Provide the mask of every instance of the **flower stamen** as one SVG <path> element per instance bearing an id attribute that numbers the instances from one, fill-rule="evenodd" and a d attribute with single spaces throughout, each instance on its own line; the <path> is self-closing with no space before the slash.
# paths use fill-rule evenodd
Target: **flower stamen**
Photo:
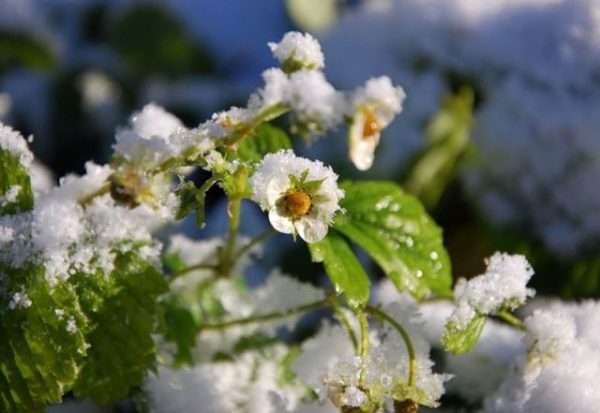
<path id="1" fill-rule="evenodd" d="M 367 140 L 380 133 L 380 128 L 378 124 L 374 114 L 369 110 L 364 110 L 364 117 L 365 115 L 364 121 L 362 137 L 363 139 Z"/>
<path id="2" fill-rule="evenodd" d="M 282 200 L 284 209 L 286 213 L 292 220 L 296 220 L 301 218 L 307 215 L 310 211 L 312 207 L 312 199 L 310 195 L 304 191 L 300 189 L 292 189 L 287 193 L 283 196 Z"/>

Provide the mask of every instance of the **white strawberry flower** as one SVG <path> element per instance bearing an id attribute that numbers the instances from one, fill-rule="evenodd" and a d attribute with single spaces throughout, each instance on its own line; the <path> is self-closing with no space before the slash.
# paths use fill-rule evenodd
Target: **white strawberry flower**
<path id="1" fill-rule="evenodd" d="M 358 170 L 367 170 L 372 166 L 374 158 L 374 152 L 379 143 L 381 131 L 389 125 L 402 110 L 402 103 L 406 96 L 404 90 L 398 86 L 394 86 L 387 76 L 369 79 L 364 86 L 359 88 L 353 93 L 352 100 L 353 117 L 349 133 L 349 155 Z"/>
<path id="2" fill-rule="evenodd" d="M 276 153 L 266 155 L 250 179 L 254 199 L 262 209 L 268 211 L 270 223 L 279 232 L 296 235 L 297 234 L 305 241 L 309 243 L 318 242 L 326 236 L 330 224 L 336 212 L 340 210 L 339 201 L 344 195 L 343 191 L 338 188 L 337 181 L 338 177 L 331 168 L 318 161 L 313 161 L 297 156 L 290 150 L 283 150 Z"/>

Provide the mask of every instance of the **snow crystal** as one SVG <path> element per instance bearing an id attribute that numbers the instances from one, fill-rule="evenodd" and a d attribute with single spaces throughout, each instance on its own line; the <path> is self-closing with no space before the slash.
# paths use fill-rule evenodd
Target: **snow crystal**
<path id="1" fill-rule="evenodd" d="M 265 110 L 274 106 L 282 104 L 290 107 L 297 122 L 307 129 L 312 134 L 317 134 L 329 129 L 333 129 L 342 122 L 344 114 L 347 110 L 347 103 L 342 93 L 337 91 L 326 79 L 322 72 L 303 69 L 292 73 L 288 76 L 281 69 L 269 69 L 262 74 L 266 85 L 249 98 L 249 107 L 258 112 Z"/>
<path id="2" fill-rule="evenodd" d="M 296 63 L 300 66 L 312 69 L 320 69 L 324 67 L 324 57 L 319 43 L 310 33 L 287 32 L 279 43 L 270 42 L 268 45 L 276 58 L 284 65 L 287 61 L 292 61 Z"/>
<path id="3" fill-rule="evenodd" d="M 527 413 L 545 412 L 550 413 L 570 411 L 589 413 L 595 412 L 600 402 L 600 394 L 598 390 L 597 377 L 600 370 L 600 351 L 598 345 L 597 322 L 600 318 L 600 303 L 589 301 L 581 304 L 554 303 L 548 306 L 539 308 L 526 321 L 529 352 L 521 357 L 514 373 L 507 377 L 498 391 L 486 398 L 483 412 L 490 413 L 502 412 Z"/>
<path id="4" fill-rule="evenodd" d="M 343 116 L 346 110 L 346 103 L 341 93 L 336 91 L 334 87 L 327 81 L 323 73 L 317 71 L 302 70 L 291 73 L 284 98 L 284 102 L 288 104 L 292 109 L 300 122 L 308 124 L 312 122 L 316 122 L 320 128 L 327 130 L 335 127 L 343 120 Z"/>
<path id="5" fill-rule="evenodd" d="M 151 376 L 145 386 L 149 396 L 151 413 L 169 413 L 197 411 L 200 405 L 205 412 L 216 413 L 274 413 L 292 411 L 298 404 L 305 391 L 303 387 L 282 382 L 283 368 L 282 361 L 288 351 L 282 344 L 266 348 L 264 356 L 254 352 L 246 352 L 229 361 L 200 364 L 192 368 L 187 367 L 177 370 L 171 370 L 161 367 L 156 376 Z"/>
<path id="6" fill-rule="evenodd" d="M 504 308 L 513 309 L 524 303 L 527 298 L 533 296 L 535 292 L 531 289 L 527 289 L 526 285 L 534 272 L 523 255 L 510 255 L 502 253 L 497 253 L 488 259 L 485 273 L 469 280 L 459 279 L 455 287 L 455 294 L 456 308 L 449 320 L 460 329 L 465 327 L 476 314 L 492 314 Z"/>
<path id="7" fill-rule="evenodd" d="M 68 333 L 74 334 L 77 330 L 77 325 L 75 319 L 72 317 L 71 316 L 67 322 L 67 326 L 66 329 Z"/>
<path id="8" fill-rule="evenodd" d="M 116 135 L 116 142 L 114 146 L 115 154 L 136 165 L 154 166 L 178 154 L 182 149 L 170 141 L 170 135 L 184 127 L 180 120 L 157 105 L 149 104 L 144 107 L 141 112 L 134 113 L 130 119 L 130 127 L 119 130 Z"/>
<path id="9" fill-rule="evenodd" d="M 13 293 L 8 306 L 10 310 L 14 310 L 16 308 L 27 308 L 31 306 L 32 302 L 28 295 L 25 291 L 22 291 Z"/>
<path id="10" fill-rule="evenodd" d="M 27 143 L 20 133 L 5 125 L 0 122 L 0 149 L 7 151 L 17 157 L 22 166 L 28 169 L 33 159 L 33 155 L 29 149 Z"/>
<path id="11" fill-rule="evenodd" d="M 156 226 L 159 219 L 153 210 L 144 205 L 131 209 L 120 206 L 108 195 L 95 197 L 84 209 L 79 202 L 81 198 L 95 191 L 106 182 L 112 171 L 109 167 L 87 163 L 86 167 L 87 173 L 80 177 L 71 175 L 61 179 L 60 186 L 38 195 L 32 212 L 10 216 L 0 217 L 0 232 L 2 236 L 0 240 L 0 260 L 11 268 L 18 268 L 29 262 L 44 264 L 46 271 L 46 277 L 51 284 L 55 284 L 58 280 L 68 278 L 73 272 L 80 271 L 93 273 L 99 270 L 109 274 L 112 270 L 117 244 L 126 249 L 127 242 L 137 241 L 152 244 L 150 233 Z M 159 254 L 156 243 L 154 247 L 143 249 L 149 261 L 155 261 Z"/>
<path id="12" fill-rule="evenodd" d="M 0 208 L 2 208 L 16 201 L 19 194 L 22 188 L 20 185 L 13 185 L 7 190 L 3 196 L 0 196 Z"/>

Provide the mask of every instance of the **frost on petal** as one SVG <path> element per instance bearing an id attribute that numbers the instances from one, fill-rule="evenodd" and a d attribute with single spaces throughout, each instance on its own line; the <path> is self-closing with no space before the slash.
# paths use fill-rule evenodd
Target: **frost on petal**
<path id="1" fill-rule="evenodd" d="M 320 162 L 298 157 L 290 150 L 285 150 L 266 155 L 257 167 L 255 172 L 250 178 L 250 185 L 252 189 L 252 199 L 264 209 L 269 211 L 269 218 L 274 228 L 281 232 L 290 233 L 298 231 L 303 239 L 308 240 L 321 239 L 326 234 L 328 226 L 339 209 L 339 201 L 344 194 L 337 185 L 337 176 L 331 169 Z"/>
<path id="2" fill-rule="evenodd" d="M 303 218 L 302 218 L 293 224 L 299 235 L 305 242 L 310 243 L 317 242 L 321 240 L 327 235 L 329 223 L 308 216 Z"/>
<path id="3" fill-rule="evenodd" d="M 355 111 L 363 109 L 367 109 L 372 112 L 379 129 L 383 129 L 391 123 L 395 116 L 402 112 L 402 105 L 406 95 L 404 91 L 401 87 L 393 85 L 389 77 L 383 76 L 381 77 L 369 79 L 364 86 L 357 89 L 353 94 L 352 99 Z"/>

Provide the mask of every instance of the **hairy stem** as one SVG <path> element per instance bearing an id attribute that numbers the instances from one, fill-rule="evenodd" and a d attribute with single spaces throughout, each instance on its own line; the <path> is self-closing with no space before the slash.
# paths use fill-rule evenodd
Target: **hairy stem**
<path id="1" fill-rule="evenodd" d="M 230 276 L 235 263 L 235 246 L 240 223 L 241 209 L 241 197 L 230 198 L 228 207 L 229 219 L 229 227 L 227 237 L 226 244 L 221 254 L 218 266 L 221 276 L 226 277 Z"/>
<path id="2" fill-rule="evenodd" d="M 353 346 L 354 351 L 357 352 L 359 351 L 359 347 L 358 340 L 356 334 L 349 321 L 347 316 L 342 310 L 339 305 L 334 304 L 333 308 L 342 325 L 344 326 L 348 333 Z"/>
<path id="3" fill-rule="evenodd" d="M 511 314 L 507 311 L 504 310 L 497 313 L 496 316 L 503 321 L 515 328 L 516 328 L 520 330 L 525 330 L 525 326 L 522 320 Z"/>
<path id="4" fill-rule="evenodd" d="M 359 354 L 362 362 L 361 367 L 359 382 L 363 388 L 364 387 L 365 377 L 365 368 L 369 351 L 369 332 L 367 314 L 361 310 L 358 310 L 356 313 L 359 323 L 361 336 L 360 353 Z"/>
<path id="5" fill-rule="evenodd" d="M 82 207 L 86 207 L 87 206 L 92 202 L 94 198 L 98 197 L 110 192 L 111 188 L 111 183 L 110 181 L 106 181 L 97 189 L 93 192 L 84 196 L 78 200 L 78 202 Z"/>
<path id="6" fill-rule="evenodd" d="M 264 123 L 274 119 L 288 112 L 289 108 L 283 105 L 275 105 L 266 109 L 260 113 L 248 124 L 244 125 L 229 136 L 223 139 L 223 143 L 226 145 L 233 145 L 248 136 L 252 135 L 257 127 Z"/>
<path id="7" fill-rule="evenodd" d="M 254 246 L 262 242 L 278 232 L 272 228 L 265 231 L 252 239 L 246 244 L 237 251 L 234 258 L 236 260 L 240 258 L 245 254 L 249 252 Z"/>
<path id="8" fill-rule="evenodd" d="M 206 269 L 207 270 L 213 270 L 213 271 L 217 268 L 216 265 L 212 264 L 208 264 L 200 263 L 201 264 L 196 264 L 185 268 L 174 273 L 172 276 L 174 278 L 181 276 L 193 271 Z"/>
<path id="9" fill-rule="evenodd" d="M 329 294 L 326 298 L 321 300 L 285 310 L 278 312 L 269 313 L 265 314 L 252 316 L 247 318 L 230 320 L 212 324 L 207 324 L 202 326 L 200 331 L 209 330 L 223 330 L 231 327 L 263 322 L 267 322 L 318 309 L 330 306 L 335 298 L 335 294 Z"/>
<path id="10" fill-rule="evenodd" d="M 408 385 L 411 387 L 415 385 L 416 379 L 416 355 L 413 344 L 408 334 L 401 324 L 382 310 L 378 308 L 370 306 L 367 306 L 366 310 L 373 315 L 382 319 L 389 323 L 393 327 L 398 331 L 404 342 L 409 356 L 409 372 Z"/>

